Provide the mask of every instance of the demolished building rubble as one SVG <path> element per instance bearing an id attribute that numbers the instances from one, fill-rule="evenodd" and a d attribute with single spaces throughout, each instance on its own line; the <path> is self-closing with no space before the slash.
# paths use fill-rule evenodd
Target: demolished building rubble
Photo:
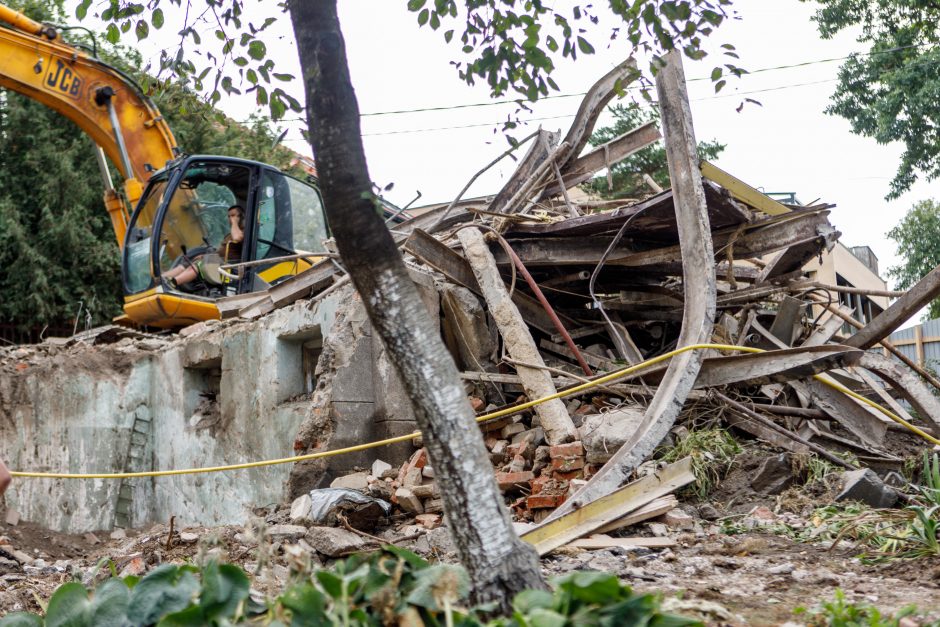
<path id="1" fill-rule="evenodd" d="M 688 459 L 667 465 L 646 459 L 663 438 L 680 438 L 672 409 L 683 423 L 721 425 L 793 455 L 815 454 L 843 467 L 897 472 L 904 461 L 885 444 L 890 433 L 918 431 L 929 439 L 940 436 L 940 381 L 913 362 L 888 358 L 898 353 L 884 338 L 940 290 L 937 270 L 867 325 L 852 318 L 852 311 L 838 305 L 838 292 L 855 289 L 818 284 L 801 269 L 833 246 L 840 234 L 829 221 L 831 204 L 789 205 L 775 201 L 708 163 L 687 158 L 684 184 L 637 199 L 575 201 L 565 191 L 661 138 L 649 123 L 581 156 L 597 116 L 633 68 L 626 62 L 607 75 L 590 91 L 566 137 L 540 130 L 506 186 L 490 199 L 461 199 L 429 209 L 394 227 L 392 231 L 465 382 L 468 397 L 480 417 L 546 396 L 550 401 L 480 422 L 498 483 L 525 537 L 544 553 L 568 544 L 584 547 L 669 546 L 670 538 L 625 538 L 611 535 L 647 519 L 668 515 L 679 504 L 672 493 L 695 480 Z M 305 404 L 293 451 L 308 454 L 355 443 L 382 404 L 385 437 L 410 435 L 409 405 L 338 259 L 329 257 L 269 290 L 220 300 L 221 324 L 200 324 L 186 332 L 194 341 L 303 302 L 308 309 L 328 300 L 338 313 L 317 349 L 316 385 L 299 401 Z M 310 517 L 311 495 L 328 483 L 389 503 L 426 530 L 443 523 L 442 502 L 419 437 L 410 443 L 359 452 L 340 461 L 319 459 L 294 465 L 288 484 L 292 523 L 323 524 Z M 663 116 L 671 170 L 681 158 L 681 144 L 695 146 L 683 97 L 681 72 L 659 88 L 661 101 L 677 98 L 677 113 Z M 345 509 L 329 521 L 367 535 L 386 511 L 366 502 Z M 362 382 L 352 357 L 360 349 L 369 355 L 371 387 L 386 393 L 364 400 L 346 392 Z M 696 301 L 698 328 L 689 330 L 691 301 Z M 595 482 L 615 467 L 615 484 Z M 631 369 L 598 385 L 583 385 L 626 369 Z M 219 367 L 222 358 L 212 352 L 204 363 Z M 674 511 L 669 524 L 682 528 L 682 514 Z M 886 404 L 900 422 L 873 407 Z M 309 340 L 306 329 L 297 330 L 296 342 Z M 632 451 L 639 459 L 623 462 Z"/>

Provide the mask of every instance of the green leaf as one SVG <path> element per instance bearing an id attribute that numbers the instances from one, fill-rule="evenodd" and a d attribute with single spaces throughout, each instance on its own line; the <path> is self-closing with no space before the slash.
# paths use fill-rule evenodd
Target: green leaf
<path id="1" fill-rule="evenodd" d="M 0 619 L 0 627 L 43 627 L 43 622 L 42 618 L 36 615 L 24 612 L 16 612 L 5 616 L 4 618 Z"/>
<path id="2" fill-rule="evenodd" d="M 454 30 L 447 30 L 449 31 L 445 31 L 444 36 L 445 42 L 449 44 L 452 39 L 454 34 Z"/>
<path id="3" fill-rule="evenodd" d="M 146 38 L 149 34 L 149 24 L 143 20 L 139 20 L 135 27 L 135 33 L 137 37 L 138 41 Z"/>
<path id="4" fill-rule="evenodd" d="M 80 21 L 84 19 L 91 4 L 92 0 L 82 0 L 76 8 L 76 18 Z"/>
<path id="5" fill-rule="evenodd" d="M 59 587 L 50 599 L 46 614 L 46 626 L 51 627 L 93 627 L 89 615 L 90 603 L 86 589 L 82 584 L 75 582 L 70 582 Z"/>
<path id="6" fill-rule="evenodd" d="M 197 606 L 193 606 L 184 610 L 170 614 L 164 617 L 157 623 L 157 627 L 203 627 L 211 622 L 203 612 L 201 607 Z"/>
<path id="7" fill-rule="evenodd" d="M 95 589 L 92 599 L 90 609 L 91 623 L 97 627 L 122 627 L 127 624 L 127 612 L 130 595 L 130 590 L 123 580 L 117 578 L 113 578 L 104 582 Z"/>
<path id="8" fill-rule="evenodd" d="M 105 36 L 107 41 L 112 44 L 117 44 L 120 39 L 120 31 L 114 23 L 110 23 L 107 27 Z"/>
<path id="9" fill-rule="evenodd" d="M 529 589 L 531 590 L 525 590 L 517 594 L 513 600 L 513 609 L 522 614 L 527 614 L 536 608 L 550 608 L 553 603 L 553 595 L 549 592 L 545 590 Z"/>
<path id="10" fill-rule="evenodd" d="M 563 577 L 558 580 L 558 588 L 569 594 L 574 599 L 589 603 L 606 604 L 620 599 L 621 586 L 616 576 L 607 573 L 588 571 L 579 571 Z"/>
<path id="11" fill-rule="evenodd" d="M 418 22 L 419 26 L 422 26 L 428 22 L 430 15 L 429 9 L 422 9 L 418 16 Z"/>
<path id="12" fill-rule="evenodd" d="M 152 23 L 154 28 L 158 29 L 162 28 L 165 20 L 163 10 L 159 8 L 155 8 L 152 13 L 151 18 Z"/>
<path id="13" fill-rule="evenodd" d="M 278 599 L 282 606 L 294 612 L 294 619 L 292 624 L 315 624 L 328 622 L 325 612 L 326 600 L 323 594 L 312 585 L 308 583 L 294 585 L 287 589 Z"/>
<path id="14" fill-rule="evenodd" d="M 238 57 L 233 60 L 233 61 L 236 66 L 240 67 L 244 67 L 248 65 L 249 63 L 248 59 L 244 57 Z"/>
<path id="15" fill-rule="evenodd" d="M 261 40 L 253 40 L 249 45 L 247 51 L 248 54 L 252 59 L 259 60 L 263 59 L 266 55 L 266 46 Z"/>
<path id="16" fill-rule="evenodd" d="M 452 605 L 456 605 L 469 594 L 470 581 L 466 572 L 461 566 L 450 564 L 437 564 L 417 572 L 415 579 L 415 586 L 406 599 L 408 603 L 426 608 L 432 611 L 443 611 L 445 599 Z"/>
<path id="17" fill-rule="evenodd" d="M 383 546 L 384 551 L 393 555 L 401 559 L 414 569 L 418 570 L 428 568 L 429 563 L 417 554 L 397 546 L 389 545 L 384 547 Z"/>
<path id="18" fill-rule="evenodd" d="M 181 611 L 190 605 L 199 589 L 199 583 L 192 572 L 192 567 L 182 567 L 171 564 L 165 564 L 155 569 L 137 583 L 132 592 L 128 609 L 128 618 L 133 623 L 146 624 L 155 623 L 161 616 Z"/>
<path id="19" fill-rule="evenodd" d="M 200 598 L 200 604 L 207 616 L 211 618 L 233 617 L 240 603 L 248 597 L 250 584 L 249 579 L 242 569 L 231 564 L 219 565 L 213 562 L 206 566 L 203 572 L 202 591 Z"/>
<path id="20" fill-rule="evenodd" d="M 276 73 L 272 73 L 272 76 L 279 81 L 288 82 L 295 78 L 292 74 Z"/>
<path id="21" fill-rule="evenodd" d="M 408 0 L 407 7 L 409 11 L 414 12 L 419 10 L 426 4 L 426 0 Z"/>
<path id="22" fill-rule="evenodd" d="M 531 627 L 565 627 L 568 623 L 567 617 L 552 610 L 541 608 L 535 608 L 528 616 L 528 625 Z"/>
<path id="23" fill-rule="evenodd" d="M 587 54 L 593 54 L 595 51 L 593 47 L 587 40 L 582 37 L 578 36 L 577 41 L 578 46 L 582 53 Z"/>

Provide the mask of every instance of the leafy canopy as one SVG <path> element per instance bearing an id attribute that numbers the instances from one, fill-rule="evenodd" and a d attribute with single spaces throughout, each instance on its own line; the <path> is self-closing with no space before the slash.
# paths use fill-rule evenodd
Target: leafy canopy
<path id="1" fill-rule="evenodd" d="M 484 80 L 495 97 L 512 92 L 531 102 L 559 87 L 550 77 L 559 58 L 575 60 L 579 54 L 592 54 L 599 40 L 625 39 L 636 52 L 650 57 L 650 69 L 654 72 L 663 53 L 678 48 L 693 60 L 708 56 L 702 42 L 730 17 L 731 0 L 610 0 L 599 7 L 590 2 L 576 1 L 567 13 L 542 0 L 406 0 L 406 9 L 416 14 L 418 25 L 442 31 L 445 43 L 461 48 L 453 64 L 460 77 L 469 84 Z M 259 107 L 267 107 L 273 120 L 282 118 L 288 110 L 302 111 L 301 102 L 289 93 L 293 76 L 281 71 L 265 40 L 287 8 L 287 3 L 272 4 L 264 15 L 249 18 L 244 0 L 187 0 L 151 0 L 143 2 L 77 0 L 75 15 L 81 21 L 92 11 L 107 24 L 106 37 L 112 44 L 132 36 L 136 42 L 152 36 L 173 18 L 178 37 L 173 45 L 161 52 L 158 67 L 145 68 L 163 81 L 179 80 L 204 96 L 211 103 L 217 103 L 226 95 L 253 94 Z M 737 54 L 732 44 L 723 44 L 722 53 L 726 58 L 711 71 L 716 90 L 721 90 L 729 76 L 740 76 L 745 71 L 736 65 Z"/>
<path id="2" fill-rule="evenodd" d="M 610 178 L 597 178 L 584 185 L 587 189 L 605 198 L 643 198 L 653 192 L 642 176 L 647 173 L 661 188 L 671 187 L 664 145 L 657 143 L 639 151 L 613 166 L 610 171 Z M 600 146 L 649 122 L 659 120 L 659 113 L 657 109 L 642 107 L 635 103 L 613 105 L 610 110 L 614 117 L 613 124 L 599 129 L 592 134 L 589 142 L 594 146 Z M 701 159 L 714 160 L 726 147 L 716 141 L 698 143 L 698 152 Z"/>
<path id="3" fill-rule="evenodd" d="M 879 143 L 902 142 L 904 149 L 896 174 L 890 185 L 889 198 L 897 198 L 911 187 L 921 174 L 931 181 L 940 175 L 940 68 L 940 48 L 936 46 L 940 32 L 940 4 L 932 0 L 814 0 L 820 5 L 815 17 L 821 36 L 830 38 L 843 31 L 860 32 L 857 39 L 869 49 L 865 54 L 853 54 L 839 69 L 837 86 L 827 113 L 845 118 L 850 123 L 854 133 L 875 139 Z"/>
<path id="4" fill-rule="evenodd" d="M 925 200 L 915 203 L 900 222 L 886 234 L 896 243 L 898 254 L 902 260 L 901 264 L 888 269 L 888 276 L 896 282 L 896 289 L 907 290 L 940 264 L 940 203 L 934 200 Z M 940 318 L 940 299 L 930 302 L 926 319 Z"/>

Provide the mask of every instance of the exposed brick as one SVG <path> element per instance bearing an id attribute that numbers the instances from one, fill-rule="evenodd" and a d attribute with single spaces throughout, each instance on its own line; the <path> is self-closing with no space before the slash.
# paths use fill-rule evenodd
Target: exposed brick
<path id="1" fill-rule="evenodd" d="M 426 449 L 422 448 L 415 452 L 409 461 L 409 467 L 421 469 L 425 467 L 428 461 Z"/>
<path id="2" fill-rule="evenodd" d="M 485 405 L 484 400 L 480 398 L 475 396 L 470 396 L 469 400 L 474 412 L 476 413 L 483 409 L 484 405 Z"/>
<path id="3" fill-rule="evenodd" d="M 577 479 L 583 479 L 583 471 L 579 469 L 575 469 L 567 472 L 561 471 L 554 471 L 553 476 L 556 480 L 563 481 L 569 481 Z"/>
<path id="4" fill-rule="evenodd" d="M 584 450 L 581 442 L 579 441 L 569 443 L 552 446 L 550 448 L 550 457 L 554 459 L 560 457 L 584 457 Z"/>
<path id="5" fill-rule="evenodd" d="M 528 483 L 534 479 L 534 474 L 530 471 L 523 471 L 519 472 L 502 472 L 495 474 L 500 490 L 504 491 L 512 489 Z"/>
<path id="6" fill-rule="evenodd" d="M 551 461 L 552 471 L 565 473 L 568 472 L 581 469 L 585 466 L 585 461 L 583 457 L 553 457 Z"/>
<path id="7" fill-rule="evenodd" d="M 562 504 L 565 499 L 565 495 L 561 494 L 536 494 L 528 497 L 526 501 L 527 507 L 530 509 L 535 509 L 556 508 Z"/>
<path id="8" fill-rule="evenodd" d="M 531 481 L 530 485 L 532 494 L 536 494 L 541 492 L 547 489 L 550 485 L 554 483 L 554 479 L 549 476 L 539 476 Z"/>

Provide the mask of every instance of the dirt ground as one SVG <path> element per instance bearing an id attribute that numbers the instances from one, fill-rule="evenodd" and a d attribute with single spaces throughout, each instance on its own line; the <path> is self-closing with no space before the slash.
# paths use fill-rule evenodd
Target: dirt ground
<path id="1" fill-rule="evenodd" d="M 804 543 L 758 531 L 734 535 L 723 534 L 717 525 L 696 521 L 696 530 L 672 534 L 677 545 L 670 549 L 561 550 L 542 559 L 547 577 L 583 568 L 614 573 L 638 590 L 665 593 L 667 607 L 676 612 L 698 616 L 710 625 L 763 625 L 802 624 L 792 609 L 832 599 L 835 589 L 841 588 L 849 600 L 872 604 L 884 611 L 895 611 L 913 602 L 933 620 L 940 619 L 940 558 L 892 561 L 871 566 L 854 557 L 859 552 L 844 544 L 831 551 L 825 543 Z M 240 526 L 176 529 L 171 542 L 166 524 L 127 532 L 127 538 L 112 539 L 107 533 L 71 535 L 50 532 L 25 521 L 16 526 L 0 525 L 0 616 L 12 611 L 39 610 L 39 600 L 46 601 L 57 586 L 75 577 L 87 584 L 110 575 L 110 564 L 120 575 L 139 574 L 164 561 L 204 560 L 211 553 L 224 560 L 238 563 L 250 571 L 258 570 L 259 550 L 250 533 Z M 303 539 L 286 538 L 263 544 L 260 560 L 267 563 L 255 579 L 255 587 L 264 592 L 275 592 L 288 575 L 283 545 L 295 543 L 309 550 Z M 443 528 L 401 544 L 433 558 L 453 559 L 450 541 Z M 16 566 L 16 559 L 4 549 L 11 547 L 34 561 Z M 391 540 L 415 528 L 388 529 L 382 536 Z M 631 536 L 649 533 L 646 524 L 631 529 Z M 269 516 L 269 522 L 278 523 L 282 513 Z M 313 558 L 324 567 L 330 563 Z"/>

